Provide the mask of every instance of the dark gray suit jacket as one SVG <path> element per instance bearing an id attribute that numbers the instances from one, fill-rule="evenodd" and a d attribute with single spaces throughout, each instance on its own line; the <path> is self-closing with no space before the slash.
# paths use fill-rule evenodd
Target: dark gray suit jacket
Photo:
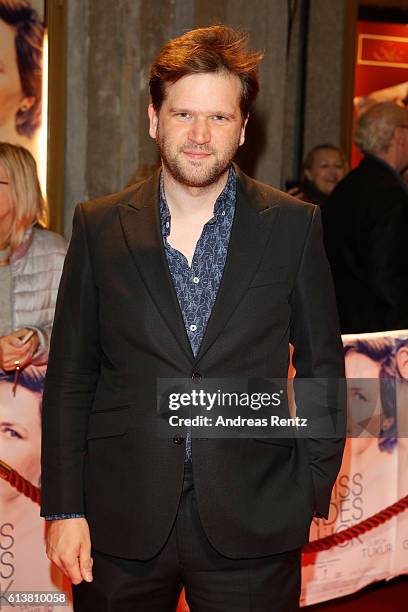
<path id="1" fill-rule="evenodd" d="M 189 378 L 195 373 L 204 377 L 287 378 L 290 342 L 295 346 L 294 361 L 298 377 L 343 377 L 343 356 L 331 279 L 323 248 L 319 210 L 245 176 L 237 169 L 237 204 L 226 264 L 217 299 L 197 358 L 193 356 L 166 261 L 160 229 L 158 199 L 158 175 L 123 192 L 77 206 L 73 232 L 63 274 L 56 311 L 43 406 L 42 515 L 84 512 L 90 524 L 93 546 L 100 551 L 126 558 L 149 559 L 161 549 L 175 520 L 183 482 L 185 445 L 156 437 L 156 378 Z M 331 490 L 341 462 L 344 438 L 323 440 L 193 439 L 193 472 L 200 516 L 209 540 L 220 553 L 230 557 L 255 557 L 291 549 L 306 543 L 313 512 L 327 515 Z"/>

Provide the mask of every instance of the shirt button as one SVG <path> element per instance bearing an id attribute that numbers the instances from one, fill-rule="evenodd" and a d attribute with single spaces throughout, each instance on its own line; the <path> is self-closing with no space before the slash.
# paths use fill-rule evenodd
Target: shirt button
<path id="1" fill-rule="evenodd" d="M 224 211 L 222 211 L 222 216 L 225 216 L 226 212 Z"/>
<path id="2" fill-rule="evenodd" d="M 170 223 L 167 221 L 165 225 L 167 229 L 170 227 Z"/>
<path id="3" fill-rule="evenodd" d="M 197 284 L 198 284 L 200 279 L 198 277 L 194 277 L 193 280 L 194 283 Z"/>
<path id="4" fill-rule="evenodd" d="M 197 326 L 193 324 L 191 324 L 189 329 L 193 332 L 197 330 Z"/>
<path id="5" fill-rule="evenodd" d="M 202 375 L 198 372 L 193 372 L 191 376 L 192 379 L 195 380 L 200 380 L 202 379 Z"/>

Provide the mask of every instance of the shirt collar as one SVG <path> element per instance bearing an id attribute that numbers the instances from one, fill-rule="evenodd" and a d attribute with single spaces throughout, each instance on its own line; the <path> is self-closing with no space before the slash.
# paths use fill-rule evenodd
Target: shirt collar
<path id="1" fill-rule="evenodd" d="M 236 195 L 236 175 L 234 167 L 231 165 L 226 185 L 214 204 L 214 215 L 211 220 L 208 221 L 209 224 L 213 224 L 224 219 L 225 216 L 228 209 L 235 207 Z M 163 175 L 161 172 L 160 181 L 160 196 L 159 200 L 160 208 L 160 215 L 162 234 L 165 238 L 170 234 L 171 215 L 166 199 L 164 185 Z"/>

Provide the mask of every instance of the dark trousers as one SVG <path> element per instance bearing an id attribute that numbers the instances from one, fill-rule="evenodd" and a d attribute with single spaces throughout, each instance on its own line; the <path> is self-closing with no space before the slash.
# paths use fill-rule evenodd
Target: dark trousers
<path id="1" fill-rule="evenodd" d="M 292 612 L 298 610 L 301 580 L 301 549 L 255 559 L 231 560 L 219 554 L 208 542 L 199 518 L 194 490 L 191 467 L 186 466 L 182 497 L 175 525 L 165 546 L 155 558 L 147 561 L 127 560 L 92 551 L 94 581 L 90 583 L 83 582 L 73 588 L 75 612 L 170 612 L 175 610 L 182 587 L 186 589 L 186 600 L 192 612 Z"/>

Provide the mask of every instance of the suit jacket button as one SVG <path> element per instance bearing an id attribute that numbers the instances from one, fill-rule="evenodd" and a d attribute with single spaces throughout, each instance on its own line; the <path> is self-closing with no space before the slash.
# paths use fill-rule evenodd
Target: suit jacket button
<path id="1" fill-rule="evenodd" d="M 190 377 L 194 380 L 198 380 L 202 379 L 202 375 L 198 372 L 193 372 L 192 376 Z"/>
<path id="2" fill-rule="evenodd" d="M 178 434 L 173 437 L 173 442 L 178 445 L 182 444 L 184 441 L 184 437 L 182 437 L 182 436 Z"/>

